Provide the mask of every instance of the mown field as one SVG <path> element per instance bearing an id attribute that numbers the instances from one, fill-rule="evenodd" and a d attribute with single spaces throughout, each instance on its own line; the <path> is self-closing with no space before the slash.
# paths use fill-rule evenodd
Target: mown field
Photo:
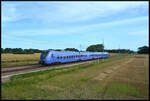
<path id="1" fill-rule="evenodd" d="M 25 99 L 44 100 L 67 99 L 148 99 L 149 89 L 149 75 L 149 69 L 148 56 L 146 55 L 127 55 L 129 56 L 122 55 L 124 56 L 120 56 L 107 59 L 104 59 L 104 61 L 96 62 L 88 64 L 84 64 L 76 66 L 69 68 L 56 69 L 52 70 L 43 71 L 15 76 L 11 77 L 10 81 L 1 84 L 1 93 L 2 99 Z"/>
<path id="2" fill-rule="evenodd" d="M 2 67 L 6 67 L 17 66 L 22 65 L 33 64 L 37 64 L 41 53 L 37 53 L 33 54 L 1 54 L 1 58 L 2 56 L 1 61 Z M 111 53 L 110 56 L 112 56 L 116 55 L 116 53 Z"/>

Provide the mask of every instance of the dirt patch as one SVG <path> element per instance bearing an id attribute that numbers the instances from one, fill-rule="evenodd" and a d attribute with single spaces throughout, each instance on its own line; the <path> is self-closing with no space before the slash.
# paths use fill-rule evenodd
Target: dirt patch
<path id="1" fill-rule="evenodd" d="M 8 77 L 6 78 L 1 78 L 2 83 L 3 82 L 6 82 L 10 80 L 10 78 Z"/>
<path id="2" fill-rule="evenodd" d="M 37 88 L 51 90 L 49 91 L 56 90 L 62 90 L 62 88 L 50 85 L 43 85 L 41 86 L 37 86 Z"/>
<path id="3" fill-rule="evenodd" d="M 109 74 L 113 72 L 113 70 L 108 70 L 104 71 L 105 73 Z"/>
<path id="4" fill-rule="evenodd" d="M 133 58 L 129 59 L 127 62 L 120 64 L 118 65 L 120 66 L 111 67 L 113 66 L 109 67 L 103 71 L 96 77 L 95 76 L 94 80 L 102 80 L 106 77 L 112 75 L 110 74 L 119 70 L 116 69 L 123 67 L 123 65 L 125 65 L 133 61 Z M 122 60 L 122 62 L 123 62 L 123 61 Z M 120 63 L 121 63 L 121 62 L 120 61 Z"/>
<path id="5" fill-rule="evenodd" d="M 108 75 L 105 73 L 101 73 L 101 74 L 93 79 L 97 80 L 102 80 Z"/>

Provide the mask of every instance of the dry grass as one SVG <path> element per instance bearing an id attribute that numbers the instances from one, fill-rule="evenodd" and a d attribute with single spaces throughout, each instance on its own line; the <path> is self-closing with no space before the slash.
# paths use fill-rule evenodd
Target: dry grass
<path id="1" fill-rule="evenodd" d="M 2 56 L 1 60 L 1 64 L 2 68 L 5 67 L 10 67 L 23 65 L 32 64 L 38 63 L 38 61 L 40 57 L 40 54 L 42 53 L 37 53 L 33 54 L 1 54 L 1 58 Z"/>
<path id="2" fill-rule="evenodd" d="M 110 53 L 109 57 L 110 56 L 114 56 L 118 54 L 119 53 Z"/>
<path id="3" fill-rule="evenodd" d="M 5 62 L 14 62 L 27 61 L 31 61 L 38 60 L 40 56 L 40 53 L 36 53 L 34 54 L 1 54 L 2 60 L 0 61 Z"/>

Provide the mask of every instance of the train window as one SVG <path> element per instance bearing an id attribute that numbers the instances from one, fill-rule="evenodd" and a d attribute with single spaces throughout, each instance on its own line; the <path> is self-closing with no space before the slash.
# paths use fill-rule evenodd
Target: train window
<path id="1" fill-rule="evenodd" d="M 57 59 L 59 59 L 59 56 L 57 56 Z"/>
<path id="2" fill-rule="evenodd" d="M 67 57 L 68 59 L 68 56 Z"/>
<path id="3" fill-rule="evenodd" d="M 59 57 L 62 59 L 62 56 Z"/>
<path id="4" fill-rule="evenodd" d="M 52 59 L 54 56 L 52 53 L 51 55 Z"/>
<path id="5" fill-rule="evenodd" d="M 49 51 L 42 51 L 40 58 L 45 58 L 47 55 Z"/>
<path id="6" fill-rule="evenodd" d="M 64 58 L 65 60 L 65 55 Z"/>

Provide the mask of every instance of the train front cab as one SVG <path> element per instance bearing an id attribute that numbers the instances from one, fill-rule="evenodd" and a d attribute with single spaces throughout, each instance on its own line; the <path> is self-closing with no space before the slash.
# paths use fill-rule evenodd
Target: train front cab
<path id="1" fill-rule="evenodd" d="M 42 51 L 39 61 L 39 64 L 45 65 L 46 63 L 46 58 L 49 52 L 48 50 L 46 51 Z"/>

